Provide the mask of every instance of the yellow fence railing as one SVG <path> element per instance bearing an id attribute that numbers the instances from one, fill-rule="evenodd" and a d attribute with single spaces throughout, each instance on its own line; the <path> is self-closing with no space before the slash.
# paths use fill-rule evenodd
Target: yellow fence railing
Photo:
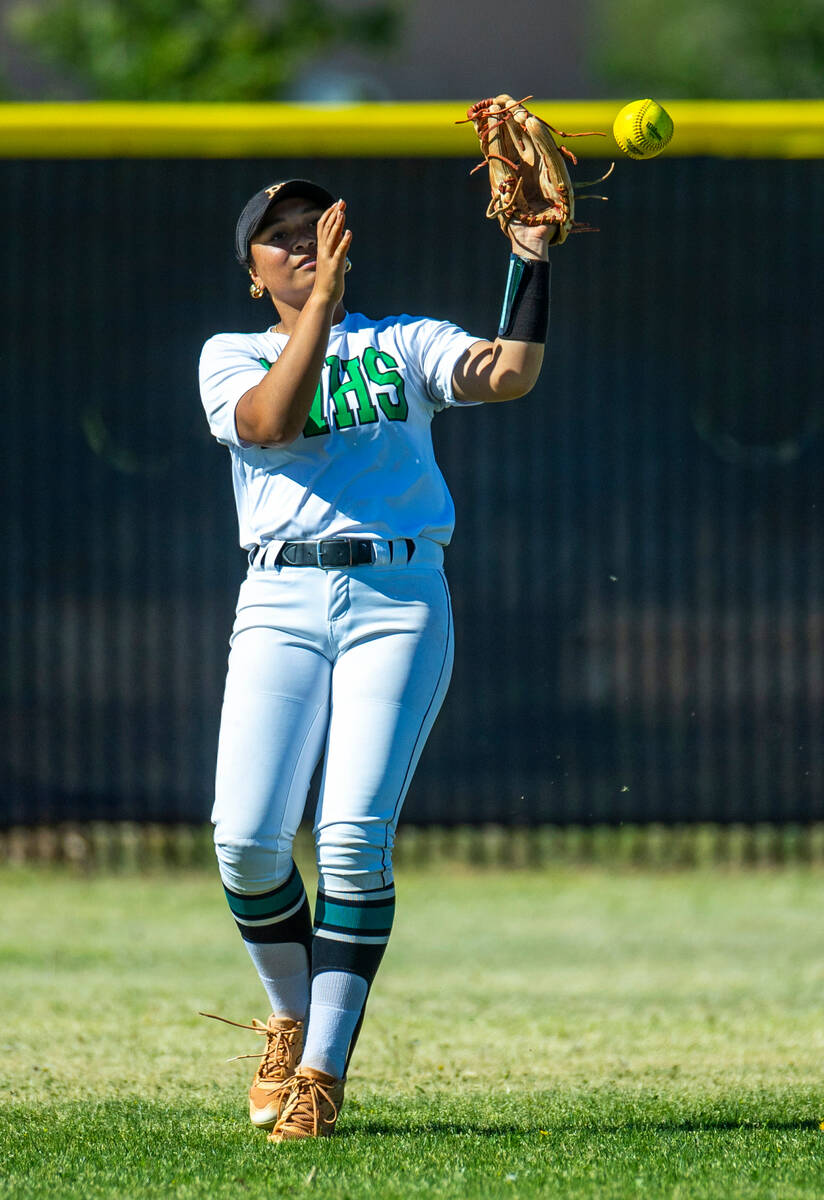
<path id="1" fill-rule="evenodd" d="M 264 157 L 475 156 L 478 150 L 471 124 L 457 125 L 468 104 L 456 102 L 374 103 L 339 107 L 286 104 L 47 103 L 0 104 L 0 158 L 188 157 Z M 675 135 L 665 155 L 784 158 L 824 158 L 824 101 L 670 101 L 662 99 L 675 124 Z M 620 154 L 611 133 L 613 119 L 628 97 L 612 101 L 532 100 L 530 107 L 556 128 L 570 132 L 601 129 L 608 137 L 579 139 L 574 144 L 576 155 L 607 158 Z"/>

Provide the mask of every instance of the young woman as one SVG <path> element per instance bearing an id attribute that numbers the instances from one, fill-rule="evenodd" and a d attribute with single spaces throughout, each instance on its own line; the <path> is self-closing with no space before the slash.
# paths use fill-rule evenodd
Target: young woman
<path id="1" fill-rule="evenodd" d="M 444 322 L 402 315 L 375 320 L 343 308 L 344 284 L 352 241 L 344 203 L 310 180 L 287 180 L 256 192 L 238 218 L 236 256 L 250 273 L 252 297 L 270 297 L 275 322 L 259 334 L 220 333 L 205 343 L 200 362 L 201 395 L 212 432 L 230 450 L 241 543 L 249 552 L 250 569 L 239 591 L 220 730 L 213 816 L 217 857 L 228 903 L 269 999 L 272 1016 L 251 1026 L 267 1040 L 250 1092 L 250 1119 L 274 1141 L 332 1134 L 343 1099 L 347 1066 L 361 1025 L 366 1000 L 390 934 L 395 902 L 391 855 L 396 824 L 411 778 L 448 686 L 453 652 L 451 608 L 442 563 L 454 522 L 454 507 L 433 455 L 430 426 L 433 415 L 447 407 L 513 399 L 531 390 L 541 369 L 548 318 L 548 231 L 512 225 L 513 252 L 499 336 L 490 342 Z M 313 772 L 322 754 L 324 766 L 314 827 L 319 880 L 314 920 L 291 852 Z"/>

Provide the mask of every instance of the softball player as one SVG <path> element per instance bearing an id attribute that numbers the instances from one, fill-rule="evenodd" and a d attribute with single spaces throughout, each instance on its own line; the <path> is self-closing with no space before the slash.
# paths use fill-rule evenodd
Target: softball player
<path id="1" fill-rule="evenodd" d="M 452 500 L 434 459 L 429 422 L 445 408 L 512 399 L 530 391 L 540 373 L 548 320 L 549 272 L 546 231 L 517 228 L 499 336 L 491 343 L 445 322 L 404 315 L 375 320 L 343 308 L 344 280 L 351 243 L 344 203 L 313 182 L 289 179 L 256 192 L 242 212 L 236 228 L 236 254 L 251 276 L 251 296 L 271 298 L 276 321 L 261 333 L 221 333 L 206 341 L 200 360 L 201 395 L 213 435 L 230 450 L 241 543 L 250 556 L 234 622 L 219 740 L 213 817 L 218 864 L 228 903 L 268 997 L 272 1015 L 249 1026 L 267 1039 L 249 1094 L 250 1118 L 273 1142 L 332 1133 L 343 1099 L 346 1070 L 363 1018 L 366 1000 L 391 932 L 395 902 L 391 853 L 396 824 L 411 778 L 448 686 L 453 658 L 452 616 L 442 564 L 455 519 Z M 322 754 L 324 766 L 315 820 L 318 884 L 314 919 L 291 851 L 313 772 Z"/>

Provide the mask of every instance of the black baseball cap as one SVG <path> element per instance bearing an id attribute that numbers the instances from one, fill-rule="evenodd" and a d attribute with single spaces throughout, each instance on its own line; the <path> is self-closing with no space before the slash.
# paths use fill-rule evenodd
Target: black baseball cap
<path id="1" fill-rule="evenodd" d="M 253 195 L 242 210 L 236 226 L 235 245 L 237 259 L 243 265 L 249 265 L 250 244 L 261 225 L 268 211 L 275 203 L 287 198 L 298 196 L 317 201 L 323 210 L 327 209 L 335 202 L 334 198 L 325 188 L 311 181 L 299 179 L 292 179 L 272 184 Z"/>

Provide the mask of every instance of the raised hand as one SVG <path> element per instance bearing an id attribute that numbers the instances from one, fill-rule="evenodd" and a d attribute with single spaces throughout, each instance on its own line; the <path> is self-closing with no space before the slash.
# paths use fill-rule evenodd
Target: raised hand
<path id="1" fill-rule="evenodd" d="M 345 201 L 341 199 L 324 211 L 317 223 L 317 261 L 313 293 L 326 303 L 336 305 L 343 297 L 347 255 L 352 239 L 351 231 L 346 228 Z"/>
<path id="2" fill-rule="evenodd" d="M 556 236 L 557 227 L 552 225 L 545 225 L 529 226 L 515 220 L 509 223 L 506 231 L 511 244 L 512 251 L 520 257 L 547 261 L 550 241 Z"/>

